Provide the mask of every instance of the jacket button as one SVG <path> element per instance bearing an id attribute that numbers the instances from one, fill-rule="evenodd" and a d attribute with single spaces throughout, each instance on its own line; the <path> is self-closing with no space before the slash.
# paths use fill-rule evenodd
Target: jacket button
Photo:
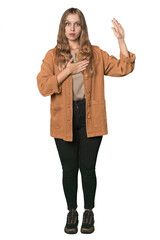
<path id="1" fill-rule="evenodd" d="M 88 113 L 88 118 L 91 118 L 90 113 Z"/>

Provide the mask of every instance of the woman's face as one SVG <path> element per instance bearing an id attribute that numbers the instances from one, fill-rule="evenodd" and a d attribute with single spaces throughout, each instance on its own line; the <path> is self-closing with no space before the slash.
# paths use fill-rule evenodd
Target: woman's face
<path id="1" fill-rule="evenodd" d="M 80 35 L 81 31 L 81 26 L 79 16 L 76 14 L 69 14 L 66 19 L 65 24 L 65 34 L 68 40 L 69 40 L 73 41 L 78 39 Z M 72 34 L 74 35 L 71 35 Z"/>

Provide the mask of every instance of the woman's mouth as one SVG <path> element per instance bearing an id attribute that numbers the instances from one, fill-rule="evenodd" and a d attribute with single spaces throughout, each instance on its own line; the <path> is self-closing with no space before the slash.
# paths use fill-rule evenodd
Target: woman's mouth
<path id="1" fill-rule="evenodd" d="M 72 33 L 68 35 L 72 36 L 76 36 L 75 35 L 74 33 Z"/>

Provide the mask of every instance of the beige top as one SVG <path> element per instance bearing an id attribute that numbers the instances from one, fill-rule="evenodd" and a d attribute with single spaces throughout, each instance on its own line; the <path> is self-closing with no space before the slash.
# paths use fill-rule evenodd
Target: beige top
<path id="1" fill-rule="evenodd" d="M 73 100 L 77 100 L 80 99 L 85 98 L 85 94 L 84 85 L 83 76 L 82 72 L 80 72 L 76 74 L 72 74 L 72 78 L 73 90 Z M 76 54 L 75 52 L 71 52 L 72 55 L 74 59 L 74 62 L 77 62 Z"/>

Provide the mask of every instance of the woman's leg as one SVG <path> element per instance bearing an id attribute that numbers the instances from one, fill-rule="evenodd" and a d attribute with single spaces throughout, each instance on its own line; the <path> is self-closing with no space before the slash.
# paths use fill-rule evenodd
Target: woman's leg
<path id="1" fill-rule="evenodd" d="M 78 179 L 78 159 L 77 144 L 77 140 L 75 137 L 74 142 L 68 142 L 61 139 L 55 138 L 55 141 L 59 155 L 63 172 L 63 179 L 62 177 L 63 188 L 67 204 L 68 210 L 77 208 L 77 197 Z"/>
<path id="2" fill-rule="evenodd" d="M 78 150 L 79 142 L 77 129 L 78 119 L 78 114 L 76 104 L 75 105 L 73 101 L 73 126 L 72 124 L 73 130 L 73 141 L 71 142 L 65 141 L 62 139 L 54 138 L 55 140 L 60 159 L 63 171 L 63 187 L 67 203 L 68 209 L 69 210 L 74 208 L 75 210 L 77 207 L 77 200 L 78 180 L 79 161 L 78 156 Z"/>
<path id="3" fill-rule="evenodd" d="M 97 184 L 96 169 L 95 171 L 97 157 L 98 151 L 102 140 L 102 136 L 98 136 L 90 138 L 87 138 L 85 128 L 81 128 L 79 131 L 80 142 L 79 147 L 79 165 L 81 173 L 82 180 L 82 184 L 84 196 L 84 208 L 86 209 L 90 209 L 94 208 L 95 204 L 95 196 Z"/>

